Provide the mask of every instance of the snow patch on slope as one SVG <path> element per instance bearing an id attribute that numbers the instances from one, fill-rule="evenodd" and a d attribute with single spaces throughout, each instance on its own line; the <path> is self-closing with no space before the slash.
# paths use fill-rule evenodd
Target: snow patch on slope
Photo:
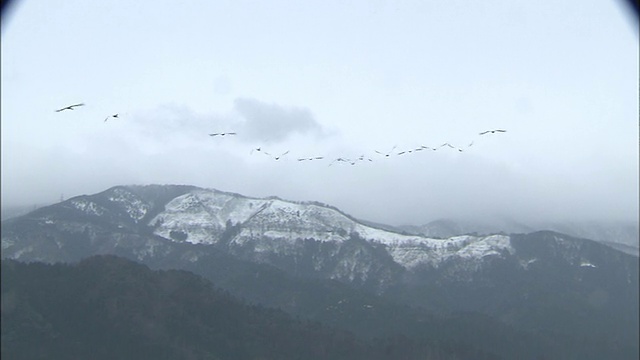
<path id="1" fill-rule="evenodd" d="M 115 203 L 124 208 L 130 218 L 137 222 L 139 221 L 146 215 L 150 208 L 150 206 L 129 192 L 122 189 L 115 189 L 112 196 L 109 197 L 108 200 Z"/>
<path id="2" fill-rule="evenodd" d="M 156 227 L 154 233 L 170 240 L 172 231 L 180 231 L 187 234 L 186 242 L 212 244 L 216 242 L 225 229 L 228 222 L 232 224 L 242 223 L 246 221 L 257 212 L 261 211 L 264 201 L 234 196 L 216 191 L 204 190 L 197 190 L 177 197 L 165 205 L 165 210 L 156 216 L 150 221 L 150 225 Z"/>
<path id="3" fill-rule="evenodd" d="M 105 209 L 101 207 L 95 203 L 91 201 L 83 200 L 71 200 L 70 202 L 73 207 L 87 214 L 91 215 L 100 216 L 105 213 Z"/>
<path id="4" fill-rule="evenodd" d="M 425 238 L 412 241 L 396 242 L 392 244 L 387 244 L 389 252 L 395 261 L 407 268 L 411 268 L 421 265 L 428 265 L 436 267 L 442 263 L 452 258 L 478 259 L 480 260 L 486 257 L 497 256 L 501 256 L 507 252 L 512 255 L 515 251 L 511 245 L 509 236 L 501 235 L 495 235 L 480 237 L 467 235 L 454 237 L 447 239 L 431 239 Z"/>

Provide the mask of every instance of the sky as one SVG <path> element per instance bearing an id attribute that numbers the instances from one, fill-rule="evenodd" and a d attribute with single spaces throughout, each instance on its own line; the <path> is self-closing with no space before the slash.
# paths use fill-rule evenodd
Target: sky
<path id="1" fill-rule="evenodd" d="M 357 218 L 393 225 L 420 224 L 443 218 L 509 217 L 518 221 L 637 220 L 639 213 L 639 25 L 620 0 L 517 1 L 513 0 L 463 1 L 459 0 L 249 1 L 244 0 L 136 1 L 17 0 L 2 20 L 1 61 L 1 206 L 47 205 L 74 196 L 96 193 L 121 184 L 187 184 L 259 197 L 276 196 L 286 200 L 317 201 L 332 205 Z M 54 111 L 77 102 L 86 104 L 73 110 Z M 357 160 L 353 166 L 336 158 Z M 208 136 L 222 131 L 237 135 Z M 315 161 L 297 159 L 323 156 Z M 497 129 L 507 132 L 479 134 Z"/>

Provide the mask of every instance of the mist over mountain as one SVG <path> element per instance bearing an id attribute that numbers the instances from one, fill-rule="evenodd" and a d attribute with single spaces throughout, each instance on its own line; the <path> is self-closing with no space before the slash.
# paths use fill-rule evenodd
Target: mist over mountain
<path id="1" fill-rule="evenodd" d="M 0 212 L 0 220 L 4 220 L 15 217 L 23 215 L 35 210 L 43 206 L 33 205 L 31 206 L 3 206 Z"/>
<path id="2" fill-rule="evenodd" d="M 76 262 L 93 255 L 113 254 L 146 264 L 155 269 L 183 269 L 199 274 L 235 295 L 260 305 L 280 308 L 290 314 L 329 324 L 368 338 L 401 335 L 417 339 L 428 338 L 465 343 L 472 348 L 506 358 L 520 357 L 528 350 L 530 358 L 626 358 L 638 355 L 638 258 L 600 242 L 551 231 L 470 234 L 439 238 L 420 235 L 356 219 L 334 207 L 316 202 L 291 202 L 274 197 L 255 198 L 209 189 L 180 185 L 150 185 L 146 186 L 116 186 L 98 194 L 75 197 L 2 222 L 2 258 L 21 261 L 56 262 Z M 516 336 L 506 344 L 497 334 Z M 488 333 L 481 331 L 483 327 L 495 330 Z"/>

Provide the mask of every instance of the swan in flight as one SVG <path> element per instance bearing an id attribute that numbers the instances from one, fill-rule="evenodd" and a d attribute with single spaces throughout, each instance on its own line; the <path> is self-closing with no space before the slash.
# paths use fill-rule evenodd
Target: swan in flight
<path id="1" fill-rule="evenodd" d="M 281 154 L 282 155 L 274 156 L 275 161 L 276 160 L 278 160 L 290 152 L 289 151 L 288 149 L 287 151 Z"/>
<path id="2" fill-rule="evenodd" d="M 483 135 L 489 133 L 495 133 L 497 132 L 502 133 L 506 132 L 506 130 L 498 129 L 494 130 L 490 130 L 484 131 L 480 133 L 479 134 L 479 135 Z"/>
<path id="3" fill-rule="evenodd" d="M 74 110 L 75 106 L 76 107 L 84 106 L 84 103 L 77 103 L 79 104 L 70 105 L 54 111 L 56 112 L 60 112 L 66 110 Z"/>

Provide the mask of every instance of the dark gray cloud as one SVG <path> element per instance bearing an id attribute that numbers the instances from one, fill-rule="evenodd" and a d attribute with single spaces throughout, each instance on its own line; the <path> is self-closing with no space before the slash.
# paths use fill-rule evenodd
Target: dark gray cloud
<path id="1" fill-rule="evenodd" d="M 294 134 L 322 136 L 326 133 L 322 127 L 314 118 L 311 112 L 307 108 L 293 107 L 285 107 L 275 104 L 269 104 L 255 99 L 247 98 L 237 98 L 234 103 L 236 112 L 241 116 L 242 120 L 239 130 L 242 134 L 242 139 L 249 141 L 257 141 L 271 143 L 282 142 Z"/>

